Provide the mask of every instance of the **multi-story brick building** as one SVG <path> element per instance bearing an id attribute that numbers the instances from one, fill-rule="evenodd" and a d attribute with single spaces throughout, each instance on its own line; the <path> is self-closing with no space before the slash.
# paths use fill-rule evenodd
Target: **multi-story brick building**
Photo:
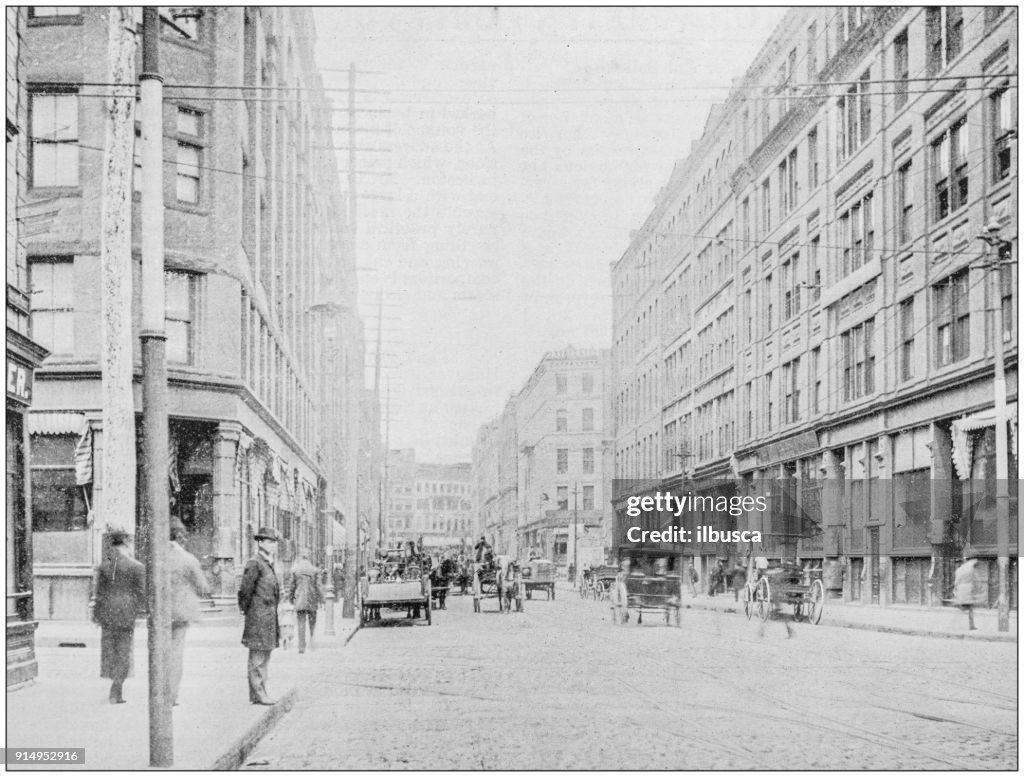
<path id="1" fill-rule="evenodd" d="M 606 392 L 609 350 L 568 348 L 546 353 L 520 392 L 507 405 L 502 416 L 479 430 L 474 451 L 474 466 L 479 485 L 487 491 L 478 494 L 479 503 L 488 506 L 481 528 L 498 552 L 524 556 L 532 549 L 564 568 L 575 561 L 579 565 L 603 562 L 610 537 L 611 513 L 610 467 L 606 462 L 608 405 Z"/>
<path id="2" fill-rule="evenodd" d="M 475 526 L 474 537 L 485 536 L 499 554 L 508 553 L 516 547 L 519 519 L 518 480 L 518 435 L 516 421 L 516 399 L 512 397 L 507 401 L 504 411 L 493 421 L 480 427 L 474 444 L 473 455 L 473 472 L 477 502 L 477 522 Z"/>
<path id="3" fill-rule="evenodd" d="M 243 561 L 253 552 L 252 533 L 260 525 L 274 526 L 285 539 L 281 549 L 286 564 L 299 549 L 308 549 L 319 562 L 342 522 L 357 520 L 357 460 L 363 381 L 361 324 L 356 313 L 356 281 L 343 199 L 332 149 L 331 106 L 312 58 L 314 30 L 310 9 L 228 7 L 161 13 L 160 62 L 164 84 L 165 277 L 172 511 L 189 528 L 189 549 L 200 558 L 217 594 L 231 596 Z M 31 461 L 37 614 L 45 618 L 86 618 L 91 568 L 98 556 L 105 506 L 100 484 L 76 478 L 74 448 L 84 440 L 97 472 L 102 466 L 99 226 L 102 201 L 105 91 L 89 84 L 104 84 L 108 43 L 107 8 L 40 7 L 28 10 L 24 75 L 30 112 L 28 188 L 18 217 L 37 226 L 26 240 L 31 286 L 32 332 L 51 353 L 37 375 L 36 398 L 28 423 L 36 448 Z M 131 206 L 135 273 L 140 272 L 139 196 Z M 136 345 L 136 389 L 139 383 L 140 351 Z M 136 193 L 143 170 L 135 167 Z"/>
<path id="4" fill-rule="evenodd" d="M 471 546 L 471 537 L 475 527 L 474 496 L 471 468 L 469 464 L 448 465 L 417 462 L 414 449 L 397 449 L 389 452 L 388 467 L 388 505 L 385 534 L 390 545 L 403 544 L 411 541 L 422 545 L 426 550 Z"/>
<path id="5" fill-rule="evenodd" d="M 1016 251 L 1016 9 L 1000 7 L 793 8 L 785 17 L 724 103 L 714 108 L 690 156 L 676 167 L 650 215 L 612 271 L 617 477 L 632 479 L 618 497 L 653 487 L 768 494 L 774 509 L 732 520 L 767 533 L 762 547 L 679 544 L 672 553 L 704 560 L 753 554 L 793 557 L 826 569 L 826 584 L 849 599 L 871 602 L 939 602 L 950 593 L 952 570 L 968 542 L 987 560 L 996 597 L 996 523 L 994 503 L 983 495 L 994 490 L 994 341 L 1003 339 L 1009 399 L 1010 482 L 1016 484 L 1016 265 L 985 266 L 997 253 L 976 237 L 995 222 L 1005 251 Z M 1017 555 L 1016 519 L 1010 521 L 1010 559 Z M 1016 561 L 1011 562 L 1011 595 L 1016 605 Z"/>
<path id="6" fill-rule="evenodd" d="M 36 627 L 32 572 L 31 492 L 28 477 L 28 441 L 26 414 L 33 403 L 35 371 L 47 354 L 46 350 L 32 339 L 29 322 L 30 300 L 25 241 L 26 229 L 18 209 L 24 198 L 27 179 L 27 144 L 23 141 L 28 127 L 28 103 L 24 72 L 24 50 L 22 43 L 28 9 L 9 7 L 6 12 L 6 201 L 7 205 L 6 256 L 7 275 L 6 389 L 6 604 L 7 686 L 16 685 L 33 679 L 37 674 L 34 636 Z"/>

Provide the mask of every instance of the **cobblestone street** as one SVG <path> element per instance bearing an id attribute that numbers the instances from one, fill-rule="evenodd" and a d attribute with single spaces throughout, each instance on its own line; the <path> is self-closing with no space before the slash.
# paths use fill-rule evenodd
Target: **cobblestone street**
<path id="1" fill-rule="evenodd" d="M 321 665 L 296 706 L 247 759 L 249 769 L 829 769 L 1015 769 L 1017 765 L 1016 645 L 903 636 L 795 623 L 791 640 L 783 623 L 771 622 L 764 628 L 737 615 L 685 610 L 680 629 L 666 627 L 655 617 L 616 627 L 605 604 L 582 600 L 562 588 L 556 601 L 530 600 L 522 614 L 498 615 L 495 600 L 485 601 L 485 613 L 474 615 L 470 597 L 450 597 L 448 610 L 434 613 L 434 625 L 397 623 L 361 629 L 345 649 L 314 653 Z"/>

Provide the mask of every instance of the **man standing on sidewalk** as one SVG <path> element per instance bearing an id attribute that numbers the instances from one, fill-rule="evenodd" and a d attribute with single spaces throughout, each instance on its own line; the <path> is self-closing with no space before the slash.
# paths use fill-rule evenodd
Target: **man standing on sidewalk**
<path id="1" fill-rule="evenodd" d="M 309 560 L 307 551 L 302 550 L 297 563 L 293 566 L 288 600 L 294 605 L 297 619 L 298 641 L 298 653 L 304 653 L 306 645 L 306 623 L 309 623 L 309 637 L 311 649 L 316 623 L 317 610 L 322 600 L 319 572 Z"/>
<path id="2" fill-rule="evenodd" d="M 280 636 L 280 625 L 278 619 L 278 607 L 280 600 L 280 586 L 273 564 L 273 555 L 278 539 L 275 530 L 262 526 L 254 536 L 258 549 L 257 555 L 247 562 L 238 593 L 239 611 L 246 619 L 241 643 L 249 648 L 248 665 L 248 675 L 250 704 L 271 705 L 275 703 L 268 695 L 265 687 L 271 651 L 279 646 Z"/>
<path id="3" fill-rule="evenodd" d="M 112 555 L 97 569 L 96 586 L 96 602 L 92 619 L 101 626 L 101 677 L 112 681 L 109 698 L 111 704 L 125 703 L 122 693 L 124 680 L 132 674 L 134 625 L 137 615 L 146 609 L 145 566 L 132 558 L 132 537 L 124 530 L 115 530 L 108 534 Z"/>
<path id="4" fill-rule="evenodd" d="M 172 517 L 170 551 L 168 556 L 172 605 L 171 660 L 171 695 L 173 704 L 177 706 L 180 685 L 183 672 L 183 657 L 186 635 L 190 623 L 199 619 L 199 599 L 210 595 L 209 587 L 199 561 L 179 544 L 187 536 L 185 527 L 179 519 Z"/>

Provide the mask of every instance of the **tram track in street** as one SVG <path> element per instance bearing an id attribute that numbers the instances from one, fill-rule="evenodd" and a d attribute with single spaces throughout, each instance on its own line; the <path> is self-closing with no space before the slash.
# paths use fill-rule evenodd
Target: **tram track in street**
<path id="1" fill-rule="evenodd" d="M 713 671 L 706 665 L 695 665 L 690 669 L 720 684 L 726 684 L 738 690 L 742 696 L 755 696 L 772 707 L 789 711 L 792 715 L 784 716 L 765 710 L 750 713 L 762 719 L 769 719 L 786 724 L 794 724 L 848 737 L 853 737 L 889 748 L 900 753 L 913 753 L 922 758 L 942 764 L 947 768 L 968 769 L 973 767 L 960 759 L 948 754 L 939 754 L 922 749 L 882 732 L 859 726 L 851 722 L 819 713 L 812 717 L 808 716 L 804 708 L 779 696 L 748 685 L 739 684 L 725 675 L 727 668 Z M 658 660 L 657 656 L 641 650 L 636 653 L 652 660 Z M 1006 732 L 986 729 L 1000 736 L 1007 736 Z M 737 654 L 729 652 L 738 659 L 749 658 L 744 654 Z M 778 667 L 777 671 L 788 671 L 790 667 Z M 860 710 L 865 706 L 879 706 L 874 704 L 861 705 Z M 768 647 L 772 643 L 761 643 Z M 700 629 L 706 633 L 712 630 Z"/>

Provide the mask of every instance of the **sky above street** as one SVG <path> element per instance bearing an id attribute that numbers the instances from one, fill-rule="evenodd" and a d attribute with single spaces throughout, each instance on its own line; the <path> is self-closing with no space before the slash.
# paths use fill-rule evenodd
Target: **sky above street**
<path id="1" fill-rule="evenodd" d="M 567 347 L 610 347 L 611 331 L 610 265 L 624 254 L 632 230 L 641 226 L 676 161 L 683 159 L 701 132 L 711 104 L 724 98 L 733 79 L 743 73 L 785 12 L 784 8 L 387 8 L 315 8 L 318 61 L 336 107 L 346 107 L 349 64 L 357 71 L 356 124 L 356 140 L 357 152 L 357 262 L 368 355 L 372 367 L 378 323 L 382 326 L 382 403 L 390 405 L 389 448 L 415 447 L 418 461 L 469 462 L 477 429 L 500 414 L 509 396 L 519 391 L 546 352 Z M 348 127 L 346 111 L 334 113 L 335 127 Z M 348 132 L 336 132 L 336 146 L 348 146 Z M 339 170 L 347 171 L 347 152 L 340 151 Z"/>

